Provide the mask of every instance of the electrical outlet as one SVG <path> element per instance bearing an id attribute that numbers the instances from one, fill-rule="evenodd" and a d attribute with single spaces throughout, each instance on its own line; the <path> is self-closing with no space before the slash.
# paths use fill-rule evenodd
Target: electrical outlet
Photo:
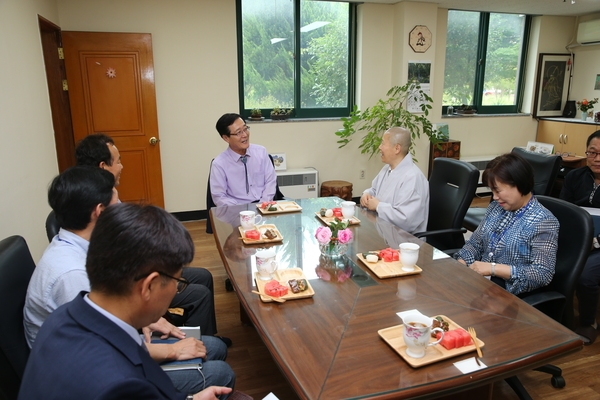
<path id="1" fill-rule="evenodd" d="M 360 179 L 365 179 L 365 170 L 360 170 Z"/>

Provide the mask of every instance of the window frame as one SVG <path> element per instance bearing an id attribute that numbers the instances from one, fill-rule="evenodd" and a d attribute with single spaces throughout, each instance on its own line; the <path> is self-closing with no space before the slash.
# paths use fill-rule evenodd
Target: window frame
<path id="1" fill-rule="evenodd" d="M 302 58 L 299 53 L 301 41 L 300 0 L 292 0 L 294 4 L 294 47 L 295 51 L 294 58 L 294 109 L 292 119 L 328 118 L 347 117 L 352 110 L 355 100 L 356 64 L 356 42 L 357 20 L 357 4 L 349 1 L 343 1 L 349 5 L 348 36 L 348 95 L 346 107 L 301 108 L 301 74 L 300 74 Z M 244 82 L 244 75 L 242 13 L 242 0 L 236 0 L 237 49 L 238 65 L 238 91 L 240 115 L 246 119 L 250 116 L 251 108 L 245 107 Z M 271 114 L 272 108 L 261 108 L 262 114 L 266 119 Z"/>
<path id="2" fill-rule="evenodd" d="M 526 64 L 529 45 L 530 34 L 532 19 L 532 15 L 525 15 L 525 21 L 523 31 L 523 44 L 522 44 L 515 96 L 515 104 L 511 105 L 482 105 L 486 62 L 486 56 L 488 44 L 488 38 L 490 19 L 490 14 L 512 14 L 510 13 L 495 13 L 476 11 L 474 12 L 479 12 L 479 29 L 477 49 L 477 58 L 479 61 L 476 67 L 474 85 L 473 104 L 468 105 L 476 109 L 478 114 L 516 114 L 521 112 L 523 103 Z M 442 105 L 442 115 L 447 115 L 447 109 L 449 105 Z M 461 105 L 451 104 L 455 109 Z M 469 11 L 467 10 L 457 10 L 453 9 L 449 11 Z"/>

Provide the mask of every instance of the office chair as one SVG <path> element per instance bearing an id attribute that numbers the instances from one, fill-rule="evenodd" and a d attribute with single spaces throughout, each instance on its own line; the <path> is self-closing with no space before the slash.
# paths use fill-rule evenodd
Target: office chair
<path id="1" fill-rule="evenodd" d="M 206 201 L 207 207 L 207 216 L 206 229 L 206 233 L 212 234 L 213 232 L 210 217 L 210 209 L 216 206 L 212 198 L 210 187 L 210 168 L 209 170 L 209 177 L 207 183 Z M 274 198 L 275 201 L 286 199 L 279 188 L 278 183 L 276 183 L 276 192 Z M 273 158 L 269 153 L 269 157 L 273 166 L 274 166 L 274 162 Z M 211 169 L 212 167 L 212 162 L 214 159 L 211 162 Z"/>
<path id="2" fill-rule="evenodd" d="M 558 219 L 560 226 L 559 230 L 558 247 L 555 274 L 550 284 L 534 294 L 522 296 L 523 300 L 570 329 L 574 329 L 574 310 L 573 301 L 576 284 L 582 272 L 590 251 L 594 229 L 592 218 L 585 210 L 566 201 L 546 196 L 536 196 L 539 202 L 551 212 Z M 566 383 L 562 375 L 561 369 L 552 365 L 545 365 L 534 370 L 552 374 L 551 383 L 553 387 L 560 388 L 564 387 Z M 516 376 L 512 377 L 505 380 L 521 399 L 532 399 Z"/>
<path id="3" fill-rule="evenodd" d="M 546 155 L 530 152 L 519 147 L 514 147 L 511 152 L 519 155 L 529 162 L 533 169 L 534 175 L 534 183 L 533 194 L 548 196 L 551 194 L 562 160 L 560 156 L 552 155 Z M 472 207 L 468 209 L 464 219 L 463 226 L 470 231 L 474 231 L 479 225 L 484 218 L 487 207 Z"/>
<path id="4" fill-rule="evenodd" d="M 51 242 L 54 236 L 58 234 L 60 227 L 60 226 L 56 218 L 55 212 L 52 210 L 47 217 L 45 224 L 46 232 L 49 242 Z"/>
<path id="5" fill-rule="evenodd" d="M 0 337 L 0 395 L 9 399 L 16 399 L 30 351 L 25 338 L 23 323 L 23 312 L 28 284 L 35 268 L 35 265 L 25 240 L 20 236 L 12 236 L 0 241 L 0 303 L 3 307 L 0 316 L 0 326 L 2 326 L 2 333 Z"/>
<path id="6" fill-rule="evenodd" d="M 420 238 L 424 238 L 431 245 L 441 250 L 447 251 L 451 250 L 456 251 L 464 245 L 464 234 L 467 230 L 462 227 L 463 219 L 475 194 L 479 177 L 479 172 L 475 166 L 466 162 L 448 158 L 436 158 L 433 162 L 432 173 L 429 180 L 429 213 L 427 231 L 413 234 Z"/>

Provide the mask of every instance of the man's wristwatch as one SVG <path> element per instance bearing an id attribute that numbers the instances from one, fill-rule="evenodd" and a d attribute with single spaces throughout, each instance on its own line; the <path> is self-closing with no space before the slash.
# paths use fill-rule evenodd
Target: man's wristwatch
<path id="1" fill-rule="evenodd" d="M 595 249 L 596 249 L 600 248 L 600 244 L 598 240 L 598 237 L 594 237 L 593 240 L 592 244 Z"/>
<path id="2" fill-rule="evenodd" d="M 497 263 L 493 262 L 491 264 L 491 276 L 495 276 L 495 268 L 496 264 Z"/>

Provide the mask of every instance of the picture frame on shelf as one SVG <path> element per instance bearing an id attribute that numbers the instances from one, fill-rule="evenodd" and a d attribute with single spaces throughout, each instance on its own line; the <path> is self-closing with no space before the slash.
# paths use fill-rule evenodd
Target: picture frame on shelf
<path id="1" fill-rule="evenodd" d="M 571 54 L 540 53 L 536 78 L 536 91 L 535 95 L 533 117 L 541 117 L 554 116 L 558 117 L 562 116 L 564 108 L 568 99 L 570 78 L 573 59 Z"/>

